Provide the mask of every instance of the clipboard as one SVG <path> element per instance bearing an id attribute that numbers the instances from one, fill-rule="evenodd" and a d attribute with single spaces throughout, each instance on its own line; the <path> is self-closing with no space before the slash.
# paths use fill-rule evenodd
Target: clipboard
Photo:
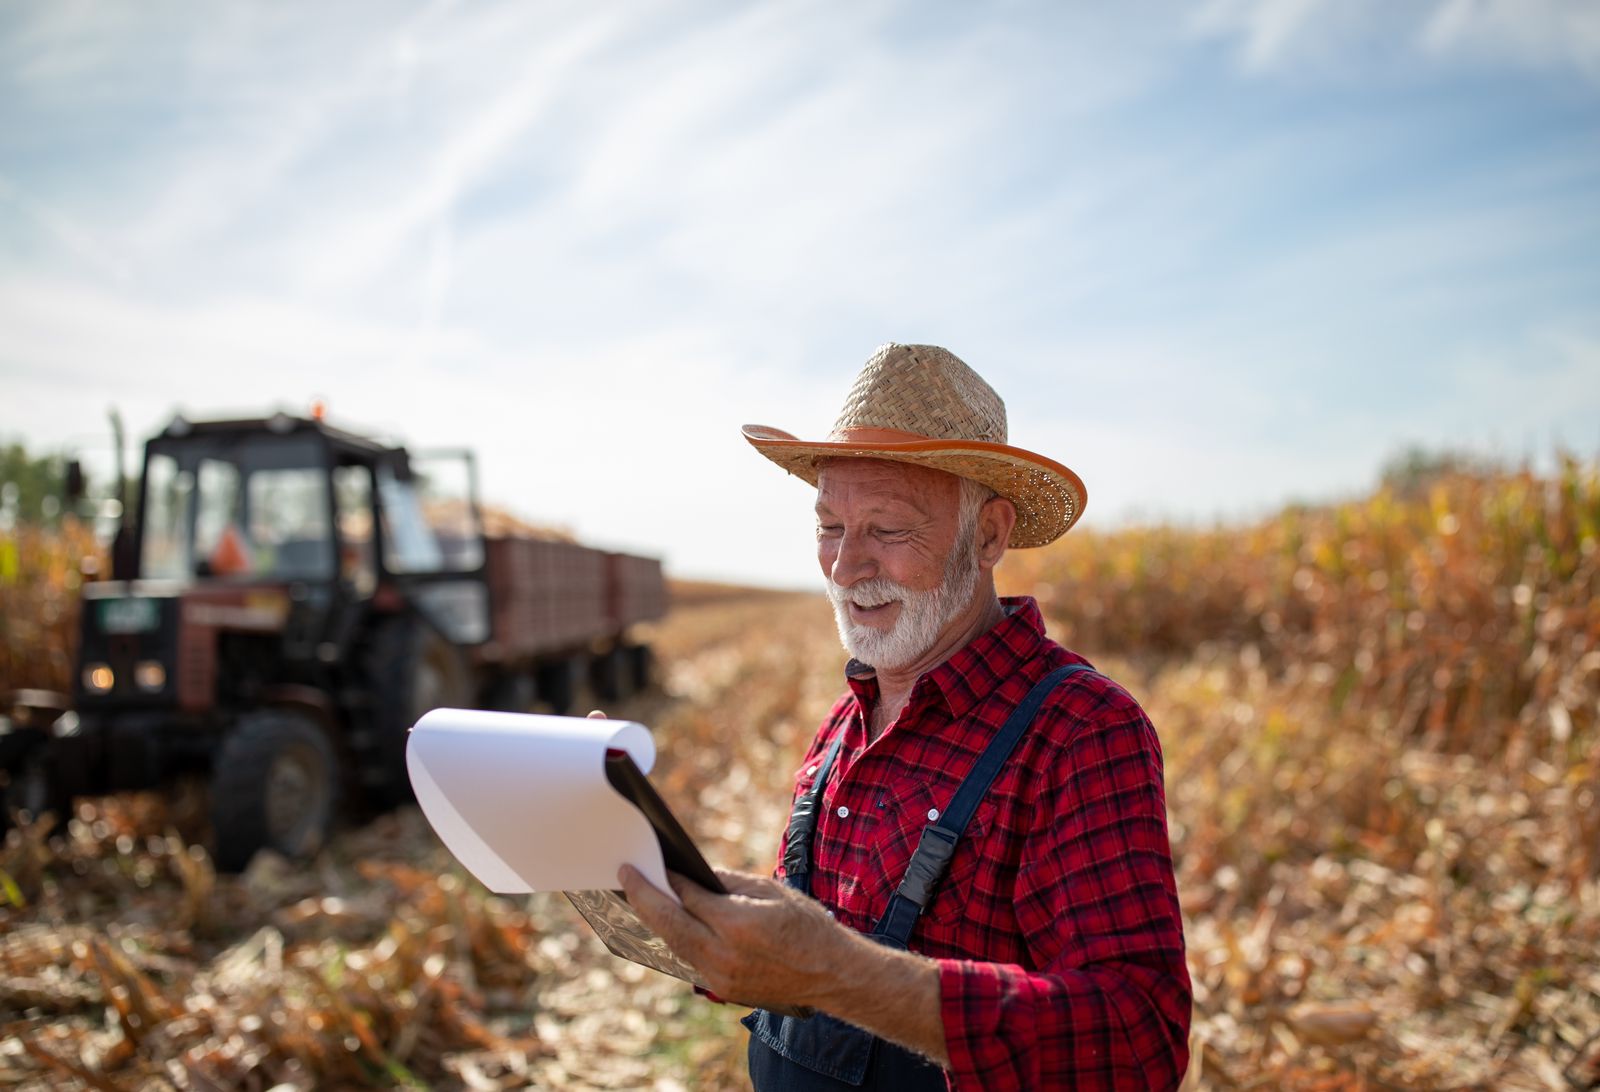
<path id="1" fill-rule="evenodd" d="M 562 892 L 613 954 L 678 978 L 707 991 L 708 985 L 693 967 L 677 957 L 664 942 L 639 919 L 621 890 Z M 605 769 L 608 782 L 645 815 L 657 835 L 666 867 L 717 894 L 729 893 L 663 799 L 626 751 L 612 748 L 606 752 Z M 772 1011 L 802 1018 L 814 1014 L 808 1007 L 776 1006 Z"/>
<path id="2" fill-rule="evenodd" d="M 659 886 L 673 870 L 715 893 L 728 892 L 677 818 L 645 776 L 656 752 L 647 727 L 639 723 L 447 708 L 427 711 L 410 730 L 406 751 L 407 771 L 425 817 L 449 850 L 488 890 L 507 895 L 561 890 L 611 953 L 707 989 L 707 983 L 640 920 L 621 892 L 614 890 L 616 860 L 630 861 Z M 564 835 L 563 823 L 576 813 L 585 825 Z"/>
<path id="3" fill-rule="evenodd" d="M 621 890 L 562 892 L 613 954 L 689 982 L 705 989 L 706 983 L 691 966 L 677 957 L 637 916 Z M 612 747 L 606 751 L 605 772 L 608 782 L 646 817 L 658 838 L 665 866 L 715 893 L 726 894 L 726 889 L 663 799 L 626 751 Z"/>
<path id="4" fill-rule="evenodd" d="M 691 838 L 628 752 L 619 748 L 608 748 L 605 760 L 605 772 L 608 782 L 623 796 L 636 806 L 649 821 L 658 838 L 666 867 L 682 875 L 714 893 L 727 895 L 727 890 L 701 854 Z"/>

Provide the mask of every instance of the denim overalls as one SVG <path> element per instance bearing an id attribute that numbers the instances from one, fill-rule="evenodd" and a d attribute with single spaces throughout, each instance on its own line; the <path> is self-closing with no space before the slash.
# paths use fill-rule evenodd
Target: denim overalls
<path id="1" fill-rule="evenodd" d="M 946 1088 L 945 1071 L 915 1053 L 821 1012 L 806 1018 L 779 1015 L 758 1009 L 742 1020 L 751 1033 L 748 1055 L 751 1076 L 756 1092 L 815 1092 L 856 1088 L 940 1092 Z M 1057 668 L 1035 685 L 981 754 L 938 821 L 927 824 L 903 878 L 871 936 L 877 942 L 905 950 L 933 887 L 945 872 L 962 832 L 1049 692 L 1067 676 L 1090 668 L 1079 663 Z M 842 732 L 828 751 L 809 792 L 796 801 L 788 826 L 783 864 L 788 885 L 810 895 L 811 848 L 824 788 L 842 742 Z"/>

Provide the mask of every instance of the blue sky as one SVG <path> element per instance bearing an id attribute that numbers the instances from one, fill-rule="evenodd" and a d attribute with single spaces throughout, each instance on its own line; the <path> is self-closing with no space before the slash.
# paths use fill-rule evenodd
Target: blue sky
<path id="1" fill-rule="evenodd" d="M 1592 0 L 1311 0 L 950 5 L 902 2 L 642 3 L 0 4 L 0 436 L 104 455 L 104 409 L 116 404 L 141 438 L 181 407 L 193 415 L 328 401 L 331 420 L 429 445 L 474 445 L 490 500 L 599 542 L 660 552 L 681 573 L 805 586 L 814 576 L 807 491 L 746 449 L 736 429 L 747 420 L 821 436 L 865 357 L 887 339 L 945 344 L 987 376 L 1009 404 L 1012 439 L 1078 469 L 1091 489 L 1086 524 L 1252 517 L 1290 499 L 1338 498 L 1367 488 L 1384 458 L 1410 442 L 1547 458 L 1559 442 L 1589 455 L 1600 449 L 1600 10 Z"/>

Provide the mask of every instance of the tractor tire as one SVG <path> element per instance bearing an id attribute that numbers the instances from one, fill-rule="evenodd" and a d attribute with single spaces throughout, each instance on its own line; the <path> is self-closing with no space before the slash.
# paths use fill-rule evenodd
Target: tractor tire
<path id="1" fill-rule="evenodd" d="M 53 819 L 51 833 L 56 836 L 65 833 L 67 823 L 72 817 L 72 800 L 62 789 L 51 755 L 49 738 L 41 735 L 15 757 L 7 773 L 7 783 L 0 791 L 0 836 L 13 825 L 35 821 L 49 814 Z"/>
<path id="2" fill-rule="evenodd" d="M 424 713 L 438 707 L 473 707 L 472 677 L 462 652 L 439 632 L 419 619 L 409 618 L 386 622 L 375 631 L 371 644 L 368 679 L 372 695 L 372 725 L 367 744 L 355 758 L 359 765 L 360 782 L 370 803 L 382 810 L 414 801 L 405 755 L 409 730 Z"/>
<path id="3" fill-rule="evenodd" d="M 269 848 L 291 859 L 308 859 L 325 843 L 335 815 L 339 781 L 338 761 L 326 734 L 309 718 L 291 710 L 267 709 L 244 714 L 222 744 L 214 762 L 211 789 L 215 868 L 220 872 L 241 872 L 259 849 Z"/>

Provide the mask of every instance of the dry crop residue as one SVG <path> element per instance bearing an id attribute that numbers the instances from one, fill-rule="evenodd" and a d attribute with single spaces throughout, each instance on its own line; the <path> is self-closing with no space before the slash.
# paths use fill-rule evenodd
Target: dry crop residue
<path id="1" fill-rule="evenodd" d="M 140 793 L 82 804 L 64 840 L 47 839 L 42 825 L 11 832 L 0 861 L 0 1083 L 22 1088 L 346 1088 L 406 1085 L 477 1088 L 737 1088 L 745 1085 L 740 1011 L 696 998 L 683 983 L 610 956 L 561 897 L 497 898 L 463 874 L 412 807 L 341 833 L 315 861 L 303 867 L 263 853 L 241 877 L 216 877 L 202 849 L 204 802 L 192 787 L 169 798 Z M 786 812 L 788 787 L 811 730 L 834 698 L 840 658 L 825 604 L 813 596 L 722 595 L 680 608 L 652 634 L 664 686 L 607 712 L 651 724 L 661 751 L 653 778 L 716 865 L 756 870 L 769 869 Z"/>

